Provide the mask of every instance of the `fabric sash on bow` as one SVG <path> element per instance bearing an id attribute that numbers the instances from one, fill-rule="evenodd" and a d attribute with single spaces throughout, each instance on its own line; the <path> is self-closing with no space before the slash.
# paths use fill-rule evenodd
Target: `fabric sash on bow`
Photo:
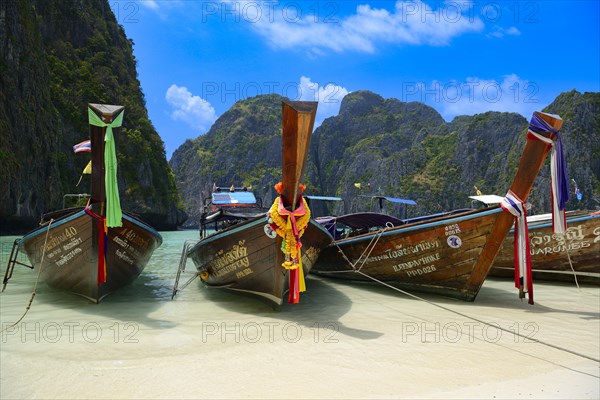
<path id="1" fill-rule="evenodd" d="M 569 199 L 568 180 L 562 142 L 558 131 L 536 114 L 534 114 L 530 122 L 527 138 L 532 139 L 539 140 L 551 146 L 551 186 L 552 208 L 552 216 L 553 232 L 561 234 L 565 233 L 566 229 L 566 203 Z M 538 133 L 552 133 L 556 135 L 554 141 L 545 137 Z"/>
<path id="2" fill-rule="evenodd" d="M 289 269 L 289 285 L 288 304 L 295 304 L 299 302 L 300 293 L 306 291 L 305 281 L 302 264 L 301 249 L 302 244 L 300 240 L 299 233 L 296 222 L 296 218 L 306 214 L 306 210 L 304 205 L 304 201 L 300 201 L 299 207 L 292 211 L 287 210 L 283 205 L 283 201 L 280 196 L 278 206 L 278 213 L 282 216 L 287 216 L 287 223 L 286 230 L 292 230 L 294 236 L 296 240 L 298 267 L 294 269 Z"/>
<path id="3" fill-rule="evenodd" d="M 101 127 L 106 127 L 104 160 L 105 164 L 105 181 L 106 203 L 106 227 L 118 227 L 122 226 L 122 213 L 117 182 L 117 168 L 116 151 L 113 133 L 112 129 L 121 126 L 123 118 L 124 111 L 120 113 L 114 121 L 108 124 L 102 121 L 92 110 L 88 108 L 89 123 L 94 126 Z"/>
<path id="4" fill-rule="evenodd" d="M 107 227 L 105 218 L 93 212 L 89 207 L 89 201 L 84 210 L 87 214 L 98 221 L 97 230 L 98 228 L 98 252 L 97 275 L 97 283 L 100 284 L 106 282 L 107 276 L 106 258 L 108 235 Z"/>
<path id="5" fill-rule="evenodd" d="M 519 288 L 519 297 L 524 298 L 527 291 L 529 299 L 529 304 L 534 304 L 533 299 L 532 267 L 530 257 L 530 245 L 529 240 L 526 210 L 522 200 L 510 190 L 500 204 L 502 209 L 515 216 L 514 243 L 515 277 L 515 287 Z"/>

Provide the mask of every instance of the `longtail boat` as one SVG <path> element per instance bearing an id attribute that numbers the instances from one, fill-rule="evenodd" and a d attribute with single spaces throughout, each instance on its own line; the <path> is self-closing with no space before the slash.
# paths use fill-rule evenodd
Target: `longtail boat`
<path id="1" fill-rule="evenodd" d="M 226 228 L 203 237 L 188 250 L 184 247 L 184 256 L 192 259 L 203 283 L 210 288 L 221 288 L 254 294 L 279 305 L 283 303 L 285 292 L 289 291 L 288 302 L 296 304 L 299 300 L 299 294 L 304 288 L 304 276 L 308 274 L 323 248 L 332 242 L 332 238 L 325 229 L 310 218 L 310 212 L 302 193 L 301 179 L 312 133 L 317 106 L 317 102 L 301 102 L 283 101 L 282 106 L 282 182 L 275 186 L 280 195 L 267 213 L 243 220 Z M 173 293 L 177 293 L 177 282 L 182 269 L 181 264 Z M 283 242 L 285 237 L 285 253 L 281 251 Z M 277 223 L 285 225 L 282 230 Z"/>
<path id="2" fill-rule="evenodd" d="M 199 230 L 200 228 L 200 238 L 207 236 L 210 229 L 216 231 L 246 220 L 256 217 L 266 215 L 267 209 L 263 208 L 262 203 L 262 199 L 256 197 L 252 191 L 252 187 L 238 187 L 232 186 L 228 188 L 224 187 L 220 187 L 214 184 L 211 196 L 204 199 L 203 206 L 203 210 L 200 216 Z"/>
<path id="3" fill-rule="evenodd" d="M 542 280 L 587 283 L 600 285 L 600 211 L 581 211 L 569 211 L 566 216 L 566 222 L 567 228 L 564 234 L 557 234 L 553 232 L 552 227 L 551 214 L 536 215 L 528 217 L 529 239 L 533 278 Z M 512 238 L 515 231 L 511 232 L 501 247 L 489 276 L 502 277 L 514 277 Z"/>
<path id="4" fill-rule="evenodd" d="M 40 281 L 45 281 L 50 287 L 82 296 L 96 303 L 112 292 L 134 281 L 144 269 L 155 249 L 162 244 L 162 237 L 157 231 L 134 216 L 121 210 L 116 177 L 117 171 L 115 143 L 121 132 L 121 125 L 125 107 L 112 105 L 88 104 L 88 112 L 91 139 L 87 144 L 91 151 L 92 181 L 90 198 L 86 206 L 59 210 L 44 215 L 39 227 L 14 243 L 4 279 L 4 291 L 16 264 L 25 264 L 17 261 L 17 255 L 20 251 L 26 254 L 31 266 L 39 275 Z"/>
<path id="5" fill-rule="evenodd" d="M 401 220 L 377 213 L 354 214 L 337 218 L 346 227 L 335 232 L 348 232 L 348 237 L 337 240 L 322 251 L 313 272 L 334 278 L 369 281 L 380 281 L 404 290 L 430 292 L 470 301 L 475 299 L 490 269 L 504 239 L 511 228 L 515 219 L 514 214 L 504 211 L 504 205 L 412 220 Z M 563 122 L 559 116 L 535 112 L 527 133 L 527 140 L 515 178 L 506 197 L 512 202 L 512 206 L 523 213 L 523 204 L 527 197 L 549 151 L 560 139 L 558 132 Z M 532 290 L 526 284 L 532 302 Z M 357 231 L 358 235 L 352 236 Z"/>
<path id="6" fill-rule="evenodd" d="M 528 234 L 533 279 L 538 280 L 584 283 L 600 285 L 600 211 L 580 210 L 566 211 L 565 218 L 565 230 L 562 234 L 554 232 L 551 213 L 527 216 Z M 498 254 L 488 276 L 499 277 L 514 277 L 514 270 L 513 265 L 514 253 L 512 244 L 514 240 L 515 230 L 511 229 Z M 495 195 L 481 195 L 468 197 L 487 206 L 501 203 L 502 197 Z"/>

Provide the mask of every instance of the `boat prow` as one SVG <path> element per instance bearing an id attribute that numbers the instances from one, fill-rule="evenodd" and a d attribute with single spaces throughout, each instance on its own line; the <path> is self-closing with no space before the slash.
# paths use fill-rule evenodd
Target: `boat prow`
<path id="1" fill-rule="evenodd" d="M 348 223 L 350 236 L 337 240 L 323 251 L 312 272 L 340 279 L 381 281 L 405 290 L 431 292 L 470 301 L 475 299 L 490 269 L 503 241 L 514 222 L 514 216 L 497 205 L 478 210 L 460 210 L 455 213 L 422 217 L 400 222 L 389 221 L 385 225 L 373 218 L 357 232 L 358 236 L 352 236 L 352 224 L 359 226 L 359 222 Z M 520 161 L 519 167 L 509 192 L 525 202 L 550 148 L 545 141 L 533 139 L 527 135 L 528 139 Z M 536 112 L 533 118 L 542 118 L 550 127 L 543 137 L 550 141 L 555 138 L 563 120 L 558 117 Z M 353 220 L 360 221 L 360 215 L 354 215 Z"/>
<path id="2" fill-rule="evenodd" d="M 52 288 L 80 295 L 96 303 L 112 292 L 134 281 L 144 269 L 155 249 L 162 244 L 162 236 L 151 227 L 132 215 L 122 211 L 116 186 L 116 155 L 114 149 L 114 139 L 120 132 L 120 123 L 125 109 L 121 106 L 90 104 L 88 113 L 90 121 L 92 164 L 92 194 L 87 206 L 56 211 L 45 215 L 40 226 L 16 242 L 8 264 L 4 280 L 5 288 L 15 266 L 18 251 L 25 253 L 42 281 Z M 110 175 L 104 170 L 114 168 L 113 181 L 104 180 Z M 108 158 L 114 157 L 113 163 L 105 163 L 105 152 Z M 113 213 L 107 217 L 107 210 Z"/>
<path id="3" fill-rule="evenodd" d="M 256 295 L 278 305 L 282 305 L 286 293 L 297 302 L 299 289 L 296 283 L 311 270 L 322 249 L 332 242 L 332 238 L 324 228 L 309 218 L 310 214 L 295 214 L 304 201 L 300 183 L 308 150 L 316 113 L 317 104 L 313 102 L 293 102 L 283 101 L 282 106 L 282 182 L 276 186 L 280 189 L 280 196 L 277 201 L 282 202 L 278 212 L 294 214 L 297 219 L 293 222 L 302 220 L 308 223 L 302 230 L 301 244 L 295 269 L 285 269 L 282 264 L 293 266 L 288 254 L 284 255 L 281 250 L 282 246 L 281 230 L 273 229 L 272 215 L 275 204 L 269 211 L 269 221 L 264 214 L 256 216 L 245 215 L 230 226 L 218 228 L 217 232 L 207 235 L 201 235 L 201 240 L 190 248 L 184 256 L 191 258 L 203 283 L 209 287 L 222 288 Z M 231 193 L 237 191 L 233 187 Z M 294 239 L 293 246 L 298 242 Z M 178 292 L 175 286 L 174 293 Z"/>

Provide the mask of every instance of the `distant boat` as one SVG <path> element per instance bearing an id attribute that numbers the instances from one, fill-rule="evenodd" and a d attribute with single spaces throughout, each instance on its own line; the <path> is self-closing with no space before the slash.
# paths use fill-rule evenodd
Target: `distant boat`
<path id="1" fill-rule="evenodd" d="M 430 292 L 469 301 L 475 299 L 490 269 L 502 242 L 513 225 L 514 216 L 497 206 L 478 210 L 466 210 L 404 220 L 377 213 L 360 213 L 337 217 L 327 222 L 331 229 L 331 224 L 339 224 L 334 233 L 345 236 L 323 250 L 313 269 L 315 273 L 333 278 L 368 281 L 380 281 L 405 290 Z M 529 134 L 515 178 L 510 189 L 519 200 L 525 201 L 551 146 Z M 544 131 L 534 127 L 537 134 L 549 139 L 555 139 L 563 122 L 558 116 L 536 112 L 533 117 L 537 123 L 545 126 Z"/>
<path id="2" fill-rule="evenodd" d="M 203 283 L 212 288 L 224 288 L 236 291 L 250 293 L 267 299 L 277 305 L 282 304 L 285 294 L 289 290 L 288 302 L 298 303 L 300 287 L 304 276 L 308 274 L 322 249 L 332 242 L 332 238 L 324 228 L 310 218 L 301 241 L 301 268 L 287 269 L 281 265 L 291 260 L 285 259 L 282 250 L 282 240 L 272 228 L 267 218 L 266 210 L 261 210 L 249 195 L 234 189 L 229 192 L 213 192 L 212 207 L 203 214 L 204 221 L 201 225 L 201 240 L 185 249 L 182 257 L 191 257 Z M 302 208 L 303 199 L 299 188 L 314 124 L 317 102 L 293 102 L 283 101 L 282 106 L 282 136 L 283 148 L 282 177 L 280 197 L 287 212 Z M 173 295 L 177 293 L 179 276 L 185 267 L 185 258 L 179 268 Z M 205 228 L 214 220 L 217 231 L 211 234 Z M 231 200 L 245 203 L 247 207 L 235 207 Z M 229 226 L 220 230 L 219 223 L 225 220 Z M 219 205 L 219 196 L 223 201 Z M 298 221 L 303 217 L 297 215 Z M 258 215 L 252 215 L 256 211 Z"/>
<path id="3" fill-rule="evenodd" d="M 162 236 L 151 227 L 131 214 L 121 211 L 118 190 L 116 186 L 116 163 L 115 142 L 120 133 L 124 107 L 98 104 L 89 104 L 88 114 L 90 121 L 92 164 L 92 178 L 91 197 L 86 206 L 60 210 L 44 215 L 39 227 L 15 242 L 9 261 L 4 279 L 4 291 L 16 264 L 22 264 L 16 260 L 19 251 L 26 254 L 33 269 L 38 271 L 41 281 L 45 281 L 50 287 L 82 296 L 96 303 L 112 292 L 134 281 L 144 269 L 154 250 L 162 244 Z"/>
<path id="4" fill-rule="evenodd" d="M 587 283 L 600 285 L 600 211 L 573 211 L 567 213 L 567 229 L 564 235 L 553 234 L 552 227 L 551 214 L 536 215 L 528 217 L 530 250 L 533 278 L 542 280 Z M 506 277 L 514 277 L 512 237 L 512 230 L 501 248 L 489 276 Z"/>
<path id="5" fill-rule="evenodd" d="M 251 187 L 218 187 L 215 183 L 210 197 L 204 200 L 204 209 L 200 217 L 200 237 L 202 238 L 208 235 L 210 229 L 216 231 L 224 229 L 235 224 L 252 218 L 266 215 L 268 209 L 263 208 L 262 199 L 257 199 L 253 192 Z"/>

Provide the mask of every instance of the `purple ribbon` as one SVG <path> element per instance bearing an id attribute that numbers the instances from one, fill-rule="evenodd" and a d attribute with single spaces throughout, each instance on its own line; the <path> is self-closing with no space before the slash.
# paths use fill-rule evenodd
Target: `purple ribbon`
<path id="1" fill-rule="evenodd" d="M 570 195 L 569 194 L 567 171 L 562 142 L 559 132 L 550 125 L 535 112 L 530 122 L 529 127 L 530 130 L 536 133 L 552 133 L 557 136 L 554 140 L 554 146 L 556 153 L 557 170 L 558 174 L 557 179 L 558 186 L 557 189 L 557 193 L 554 194 L 557 198 L 559 209 L 564 210 L 566 209 L 566 203 L 569 199 Z"/>

